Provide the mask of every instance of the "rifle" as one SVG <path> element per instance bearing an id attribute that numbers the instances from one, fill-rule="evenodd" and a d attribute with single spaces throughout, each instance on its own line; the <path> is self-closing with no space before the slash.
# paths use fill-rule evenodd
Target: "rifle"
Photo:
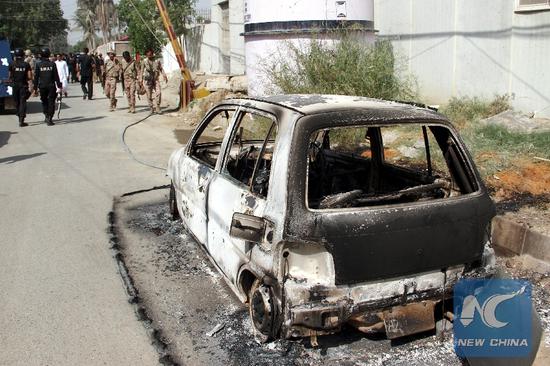
<path id="1" fill-rule="evenodd" d="M 60 117 L 60 113 L 62 105 L 63 91 L 64 90 L 60 89 L 59 90 L 57 93 L 56 104 L 58 105 L 56 106 L 57 112 L 57 118 L 59 121 Z"/>

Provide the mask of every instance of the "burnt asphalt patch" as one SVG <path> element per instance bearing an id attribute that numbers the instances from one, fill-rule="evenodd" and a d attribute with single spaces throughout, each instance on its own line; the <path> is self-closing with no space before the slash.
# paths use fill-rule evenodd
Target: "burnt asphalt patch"
<path id="1" fill-rule="evenodd" d="M 203 364 L 216 365 L 229 364 L 297 364 L 297 360 L 305 356 L 300 353 L 300 342 L 280 341 L 264 347 L 256 343 L 250 331 L 247 309 L 234 295 L 199 246 L 184 230 L 181 223 L 172 221 L 167 207 L 168 191 L 155 189 L 129 194 L 115 201 L 113 211 L 110 215 L 112 237 L 111 241 L 131 303 L 135 303 L 137 316 L 146 326 L 164 364 L 188 365 Z M 211 337 L 206 334 L 219 324 L 224 327 Z"/>
<path id="2" fill-rule="evenodd" d="M 168 190 L 163 187 L 156 187 L 124 195 L 115 201 L 113 211 L 110 216 L 112 237 L 112 243 L 131 302 L 135 303 L 137 316 L 143 321 L 159 353 L 161 362 L 165 364 L 197 365 L 201 364 L 216 365 L 316 365 L 320 364 L 417 365 L 462 365 L 462 361 L 454 354 L 451 334 L 442 342 L 432 332 L 392 342 L 382 337 L 369 337 L 351 328 L 346 328 L 339 334 L 318 338 L 319 347 L 311 347 L 309 339 L 281 340 L 262 345 L 256 343 L 252 334 L 247 309 L 234 295 L 217 270 L 208 259 L 202 249 L 184 229 L 181 222 L 172 220 L 168 208 Z M 212 336 L 206 335 L 217 327 L 219 330 Z"/>

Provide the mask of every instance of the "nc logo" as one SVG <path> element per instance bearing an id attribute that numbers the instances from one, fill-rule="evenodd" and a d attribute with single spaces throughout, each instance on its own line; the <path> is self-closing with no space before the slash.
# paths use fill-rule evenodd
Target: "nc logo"
<path id="1" fill-rule="evenodd" d="M 486 299 L 481 307 L 475 295 L 469 295 L 464 298 L 460 320 L 460 321 L 465 328 L 473 322 L 475 313 L 477 311 L 482 321 L 487 327 L 494 328 L 501 328 L 507 325 L 509 323 L 500 321 L 496 318 L 496 310 L 499 305 L 505 301 L 509 300 L 525 292 L 525 285 L 521 289 L 516 292 L 509 294 L 499 294 L 493 295 Z"/>

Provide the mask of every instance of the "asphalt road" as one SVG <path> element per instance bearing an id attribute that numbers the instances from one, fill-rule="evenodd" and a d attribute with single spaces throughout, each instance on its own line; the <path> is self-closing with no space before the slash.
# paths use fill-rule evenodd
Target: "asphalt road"
<path id="1" fill-rule="evenodd" d="M 147 103 L 139 102 L 136 115 L 128 114 L 126 100 L 119 96 L 119 111 L 108 113 L 108 102 L 97 87 L 94 101 L 83 101 L 79 85 L 70 84 L 69 98 L 65 98 L 60 122 L 50 128 L 44 124 L 39 99 L 30 98 L 29 127 L 19 128 L 15 115 L 0 115 L 0 365 L 154 365 L 158 363 L 158 355 L 152 346 L 144 328 L 138 321 L 129 303 L 109 247 L 107 232 L 107 213 L 112 209 L 113 197 L 124 193 L 167 183 L 164 172 L 137 164 L 124 149 L 120 135 L 125 126 L 148 115 Z M 134 127 L 128 135 L 128 141 L 136 153 L 156 164 L 165 165 L 169 154 L 176 145 L 161 117 L 156 116 L 147 121 L 147 125 Z"/>

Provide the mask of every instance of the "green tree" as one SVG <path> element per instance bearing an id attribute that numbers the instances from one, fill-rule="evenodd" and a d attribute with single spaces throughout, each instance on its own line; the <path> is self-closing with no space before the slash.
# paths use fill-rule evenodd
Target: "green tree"
<path id="1" fill-rule="evenodd" d="M 52 38 L 48 41 L 47 45 L 51 50 L 54 53 L 64 53 L 68 52 L 69 47 L 67 39 L 67 34 L 65 33 L 66 34 L 61 34 Z"/>
<path id="2" fill-rule="evenodd" d="M 68 21 L 64 19 L 59 0 L 38 0 L 31 2 L 19 2 L 14 0 L 13 2 L 5 3 L 0 6 L 0 36 L 7 38 L 12 41 L 13 47 L 28 47 L 32 45 L 47 45 L 52 38 L 67 35 Z"/>
<path id="3" fill-rule="evenodd" d="M 162 47 L 158 40 L 166 43 L 166 36 L 161 18 L 154 0 L 121 0 L 117 7 L 121 27 L 129 36 L 131 44 L 135 50 L 142 52 L 150 48 L 158 53 Z M 186 34 L 187 30 L 187 25 L 193 13 L 193 6 L 196 0 L 164 0 L 175 31 L 177 35 Z"/>
<path id="4" fill-rule="evenodd" d="M 97 33 L 101 32 L 102 38 L 101 43 L 111 42 L 117 33 L 119 23 L 115 5 L 113 0 L 77 0 L 77 8 L 73 20 L 75 21 L 77 29 L 80 29 L 83 33 L 83 39 L 86 43 L 88 48 L 93 49 L 97 46 Z"/>
<path id="5" fill-rule="evenodd" d="M 118 17 L 115 4 L 113 0 L 98 0 L 96 7 L 97 22 L 101 31 L 103 39 L 103 42 L 109 42 L 113 40 L 113 29 L 115 34 L 119 24 Z"/>
<path id="6" fill-rule="evenodd" d="M 76 24 L 76 28 L 83 32 L 83 36 L 82 40 L 86 43 L 88 48 L 94 49 L 96 45 L 96 34 L 97 30 L 95 10 L 96 10 L 96 0 L 78 0 L 74 20 Z"/>
<path id="7" fill-rule="evenodd" d="M 79 41 L 70 47 L 70 52 L 76 53 L 80 53 L 86 47 L 88 47 L 89 48 L 87 43 L 85 40 L 81 40 Z"/>

